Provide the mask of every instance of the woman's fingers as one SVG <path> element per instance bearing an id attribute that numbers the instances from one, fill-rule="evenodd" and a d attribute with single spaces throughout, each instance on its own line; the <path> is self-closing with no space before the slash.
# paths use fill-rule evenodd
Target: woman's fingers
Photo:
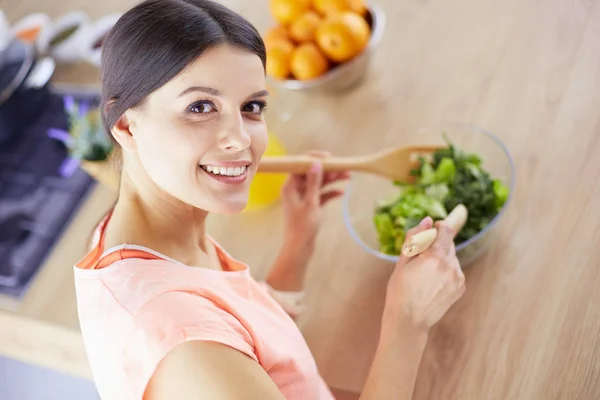
<path id="1" fill-rule="evenodd" d="M 331 184 L 349 179 L 350 175 L 349 171 L 334 171 L 323 173 L 323 164 L 318 161 L 313 164 L 308 172 L 304 174 L 297 174 L 290 176 L 284 189 L 289 192 L 294 191 L 297 198 L 308 200 L 312 203 L 322 205 L 333 199 L 343 195 L 343 190 L 336 189 L 334 190 L 323 190 L 324 187 Z M 317 159 L 324 159 L 330 156 L 329 151 L 318 150 L 314 150 L 307 153 Z"/>
<path id="2" fill-rule="evenodd" d="M 407 231 L 405 236 L 405 240 L 407 240 L 416 234 L 431 228 L 433 225 L 433 220 L 432 218 L 428 216 L 421 220 L 419 224 L 416 226 Z"/>
<path id="3" fill-rule="evenodd" d="M 285 196 L 294 204 L 299 204 L 302 200 L 302 192 L 299 188 L 299 181 L 296 176 L 293 175 L 288 177 L 283 186 L 282 191 Z"/>
<path id="4" fill-rule="evenodd" d="M 316 204 L 320 203 L 321 188 L 323 181 L 322 164 L 319 162 L 315 162 L 311 167 L 305 179 L 305 198 L 310 202 Z"/>
<path id="5" fill-rule="evenodd" d="M 331 183 L 339 181 L 346 180 L 350 177 L 349 171 L 333 171 L 325 173 L 323 181 L 323 186 Z M 324 159 L 331 156 L 331 154 L 329 151 L 321 150 L 312 150 L 307 153 L 312 156 L 317 158 Z"/>
<path id="6" fill-rule="evenodd" d="M 325 173 L 325 176 L 323 180 L 323 186 L 336 182 L 342 181 L 346 180 L 350 178 L 350 174 L 349 171 L 332 171 L 334 172 L 329 172 Z"/>
<path id="7" fill-rule="evenodd" d="M 331 200 L 341 196 L 345 193 L 341 190 L 330 190 L 332 191 L 323 192 L 325 193 L 321 194 L 320 203 L 322 205 L 324 205 Z"/>
<path id="8" fill-rule="evenodd" d="M 431 247 L 431 250 L 440 254 L 441 255 L 449 254 L 453 251 L 454 239 L 456 233 L 448 224 L 443 221 L 439 221 L 436 223 L 437 233 L 436 239 Z"/>
<path id="9" fill-rule="evenodd" d="M 350 178 L 350 173 L 345 171 L 336 171 L 334 172 L 329 172 L 325 173 L 323 177 L 321 186 L 323 187 L 330 184 L 346 180 Z M 298 180 L 298 186 L 302 188 L 305 184 L 306 178 L 307 175 L 303 174 L 301 175 L 294 175 L 294 179 Z"/>

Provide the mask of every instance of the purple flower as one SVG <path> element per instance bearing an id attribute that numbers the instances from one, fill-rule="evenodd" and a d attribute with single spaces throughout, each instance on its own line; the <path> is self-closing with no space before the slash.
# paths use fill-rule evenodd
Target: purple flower
<path id="1" fill-rule="evenodd" d="M 69 132 L 59 129 L 54 128 L 50 128 L 47 132 L 48 136 L 51 138 L 59 141 L 66 145 L 67 147 L 71 146 L 73 142 L 73 138 L 70 136 Z"/>
<path id="2" fill-rule="evenodd" d="M 89 110 L 90 106 L 87 102 L 80 102 L 79 105 L 79 116 L 81 117 L 85 117 Z"/>
<path id="3" fill-rule="evenodd" d="M 65 159 L 61 165 L 59 171 L 60 175 L 64 177 L 70 177 L 75 171 L 78 167 L 80 163 L 81 162 L 77 159 L 72 157 L 68 157 L 70 158 Z"/>
<path id="4" fill-rule="evenodd" d="M 75 105 L 75 100 L 73 96 L 64 96 L 63 99 L 64 107 L 69 113 L 73 113 L 75 111 L 76 103 Z"/>

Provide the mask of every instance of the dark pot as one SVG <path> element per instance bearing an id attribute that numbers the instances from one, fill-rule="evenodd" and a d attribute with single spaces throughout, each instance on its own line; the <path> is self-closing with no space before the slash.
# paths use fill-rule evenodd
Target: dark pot
<path id="1" fill-rule="evenodd" d="M 13 38 L 4 44 L 0 44 L 0 145 L 9 141 L 22 130 L 37 119 L 48 104 L 50 97 L 49 82 L 54 72 L 55 64 L 51 58 L 36 59 L 35 49 L 32 45 Z"/>

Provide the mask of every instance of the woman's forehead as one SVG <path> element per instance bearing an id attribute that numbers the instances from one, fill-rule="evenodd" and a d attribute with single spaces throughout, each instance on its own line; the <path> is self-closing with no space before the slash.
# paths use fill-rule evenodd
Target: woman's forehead
<path id="1" fill-rule="evenodd" d="M 226 96 L 245 97 L 257 92 L 264 90 L 266 86 L 264 68 L 262 62 L 258 56 L 248 51 L 227 45 L 206 49 L 202 54 L 178 75 L 171 80 L 164 88 L 172 96 L 180 97 L 191 91 L 190 88 L 203 88 L 214 92 L 209 94 L 216 96 Z"/>

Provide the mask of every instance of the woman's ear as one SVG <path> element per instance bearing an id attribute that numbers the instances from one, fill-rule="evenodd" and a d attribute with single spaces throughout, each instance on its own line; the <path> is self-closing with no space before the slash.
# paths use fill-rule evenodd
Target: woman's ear
<path id="1" fill-rule="evenodd" d="M 135 140 L 132 133 L 132 124 L 131 117 L 127 111 L 117 121 L 111 130 L 112 135 L 119 144 L 122 149 L 126 150 L 135 150 L 136 145 Z"/>

